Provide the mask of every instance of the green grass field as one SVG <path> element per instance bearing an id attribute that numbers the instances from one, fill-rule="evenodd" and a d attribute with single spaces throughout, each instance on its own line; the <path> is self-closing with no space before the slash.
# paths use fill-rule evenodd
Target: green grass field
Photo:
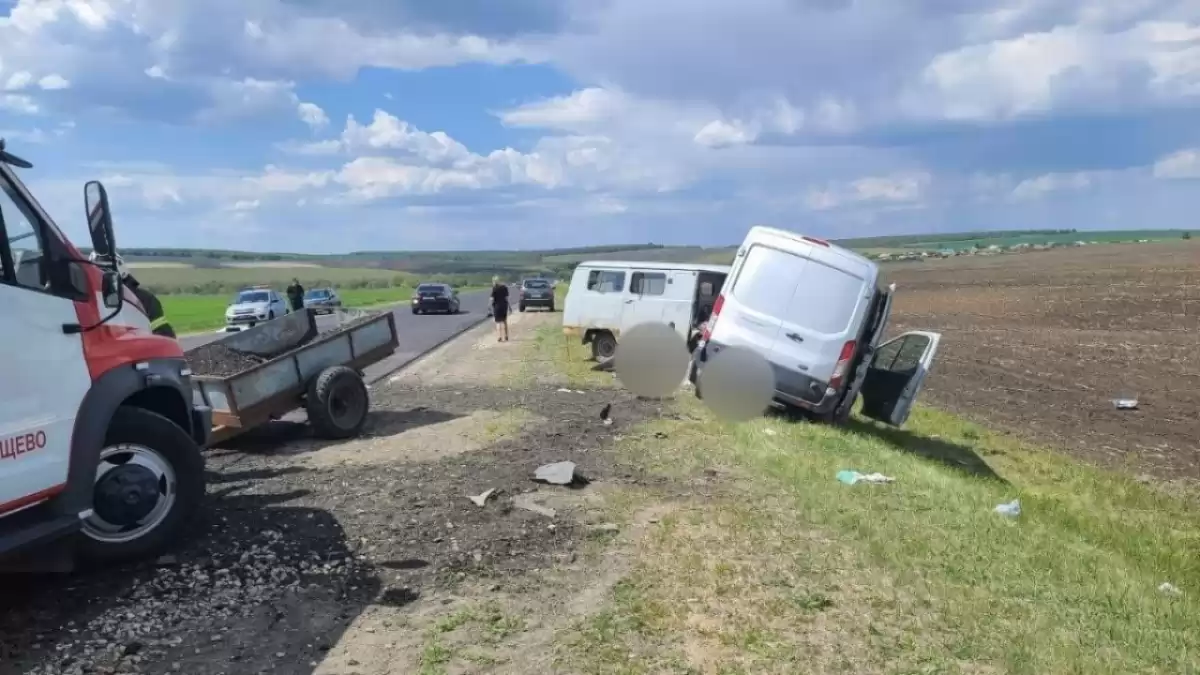
<path id="1" fill-rule="evenodd" d="M 175 330 L 179 335 L 218 329 L 224 324 L 224 314 L 233 296 L 228 294 L 190 295 L 175 294 L 159 296 L 167 316 Z M 413 287 L 391 287 L 379 289 L 360 289 L 338 290 L 346 308 L 368 308 L 373 306 L 405 302 L 411 295 Z"/>
<path id="2" fill-rule="evenodd" d="M 305 287 L 332 286 L 341 289 L 353 289 L 370 287 L 383 288 L 390 286 L 410 287 L 419 281 L 414 276 L 393 271 L 367 268 L 345 268 L 310 266 L 231 267 L 203 268 L 174 266 L 176 267 L 134 267 L 133 272 L 140 282 L 160 294 L 218 295 L 231 294 L 244 287 L 254 285 L 271 285 L 281 291 L 296 277 Z"/>
<path id="3" fill-rule="evenodd" d="M 935 410 L 919 407 L 902 431 L 859 420 L 841 429 L 769 415 L 740 425 L 721 422 L 689 394 L 679 394 L 672 414 L 625 432 L 620 450 L 626 460 L 692 489 L 673 499 L 674 508 L 632 547 L 633 563 L 601 609 L 559 638 L 565 661 L 578 673 L 710 672 L 715 673 L 922 673 L 1103 674 L 1200 672 L 1200 518 L 1189 501 L 1125 476 L 1095 469 L 1051 450 L 1027 444 Z M 542 329 L 528 359 L 551 360 L 577 386 L 613 385 L 610 376 L 591 372 L 580 351 L 565 350 L 555 325 Z M 627 487 L 613 501 L 624 506 L 597 517 L 617 521 L 664 498 L 651 490 Z M 893 476 L 892 484 L 846 486 L 834 478 L 842 469 Z M 995 505 L 1019 498 L 1023 512 L 1013 520 L 992 512 Z M 1165 582 L 1183 590 L 1180 594 L 1158 589 Z"/>

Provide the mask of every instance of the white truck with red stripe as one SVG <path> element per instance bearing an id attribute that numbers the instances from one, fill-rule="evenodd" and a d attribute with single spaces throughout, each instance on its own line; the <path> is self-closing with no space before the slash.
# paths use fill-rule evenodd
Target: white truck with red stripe
<path id="1" fill-rule="evenodd" d="M 6 152 L 0 139 L 0 301 L 5 313 L 0 325 L 0 559 L 10 565 L 28 560 L 118 562 L 157 554 L 176 539 L 201 504 L 204 493 L 203 449 L 211 427 L 211 410 L 194 402 L 190 374 L 177 341 L 152 334 L 149 320 L 114 267 L 90 262 L 64 235 L 19 179 L 12 167 L 32 168 L 30 164 Z M 85 205 L 94 253 L 116 258 L 108 199 L 100 182 L 85 185 Z"/>

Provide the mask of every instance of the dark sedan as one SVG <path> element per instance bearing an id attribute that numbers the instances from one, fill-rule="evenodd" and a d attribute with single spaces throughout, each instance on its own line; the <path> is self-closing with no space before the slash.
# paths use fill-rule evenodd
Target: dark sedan
<path id="1" fill-rule="evenodd" d="M 522 282 L 519 292 L 519 309 L 522 313 L 531 307 L 541 307 L 553 312 L 555 311 L 555 295 L 553 285 L 546 279 L 527 279 Z"/>
<path id="2" fill-rule="evenodd" d="M 411 301 L 412 314 L 420 314 L 434 312 L 457 314 L 460 310 L 460 303 L 457 291 L 447 284 L 423 283 L 416 288 Z"/>
<path id="3" fill-rule="evenodd" d="M 320 288 L 318 289 L 311 289 L 307 291 L 303 299 L 304 307 L 313 309 L 317 314 L 326 313 L 333 313 L 342 307 L 342 301 L 333 288 Z"/>

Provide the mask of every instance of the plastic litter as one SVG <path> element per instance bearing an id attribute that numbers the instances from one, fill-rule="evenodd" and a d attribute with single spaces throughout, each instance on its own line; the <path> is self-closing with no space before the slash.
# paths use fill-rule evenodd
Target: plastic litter
<path id="1" fill-rule="evenodd" d="M 1010 502 L 998 505 L 994 508 L 994 512 L 1010 518 L 1015 518 L 1019 516 L 1021 512 L 1021 508 L 1018 500 L 1014 500 Z"/>
<path id="2" fill-rule="evenodd" d="M 469 499 L 478 506 L 482 507 L 486 505 L 487 500 L 497 491 L 494 487 L 478 495 L 468 496 Z"/>
<path id="3" fill-rule="evenodd" d="M 1179 588 L 1168 582 L 1164 582 L 1158 586 L 1158 590 L 1163 593 L 1169 595 L 1178 596 L 1182 594 L 1182 592 Z"/>
<path id="4" fill-rule="evenodd" d="M 863 474 L 857 471 L 847 470 L 841 470 L 836 475 L 837 480 L 848 485 L 853 485 L 862 482 L 876 484 L 881 484 L 895 482 L 894 478 L 879 473 Z"/>

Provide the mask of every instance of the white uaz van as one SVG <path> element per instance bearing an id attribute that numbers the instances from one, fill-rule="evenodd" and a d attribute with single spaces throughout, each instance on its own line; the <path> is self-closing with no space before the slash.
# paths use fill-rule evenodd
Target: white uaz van
<path id="1" fill-rule="evenodd" d="M 904 424 L 936 354 L 941 335 L 930 332 L 909 332 L 879 344 L 887 325 L 895 286 L 881 287 L 879 266 L 862 256 L 820 239 L 762 226 L 752 228 L 738 250 L 730 274 L 694 354 L 691 378 L 701 396 L 703 364 L 733 344 L 752 349 L 767 358 L 775 374 L 775 403 L 803 410 L 822 421 L 839 423 L 847 419 L 858 395 L 863 397 L 862 415 L 896 426 Z"/>
<path id="2" fill-rule="evenodd" d="M 691 351 L 699 339 L 700 327 L 709 316 L 731 267 L 719 265 L 652 262 L 589 261 L 578 264 L 573 274 L 563 308 L 563 333 L 592 346 L 593 357 L 603 362 L 615 354 L 619 334 L 640 323 L 658 322 L 670 325 L 687 343 Z"/>

